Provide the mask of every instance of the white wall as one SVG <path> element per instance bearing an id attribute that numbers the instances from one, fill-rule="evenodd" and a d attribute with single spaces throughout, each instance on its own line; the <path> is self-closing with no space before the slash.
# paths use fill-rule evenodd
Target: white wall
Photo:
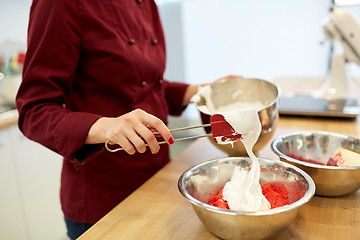
<path id="1" fill-rule="evenodd" d="M 319 44 L 323 39 L 321 23 L 322 19 L 329 14 L 330 0 L 300 0 L 292 1 L 280 0 L 276 1 L 258 0 L 249 1 L 241 0 L 190 0 L 182 2 L 182 24 L 185 55 L 184 69 L 186 73 L 185 82 L 205 82 L 230 74 L 239 74 L 249 77 L 256 77 L 270 79 L 279 75 L 314 75 L 324 74 L 327 69 L 328 47 Z"/>
<path id="2" fill-rule="evenodd" d="M 278 77 L 289 76 L 302 77 L 323 76 L 328 73 L 329 43 L 320 44 L 324 39 L 321 22 L 329 13 L 332 0 L 279 0 L 275 1 L 259 0 L 156 0 L 163 23 L 167 45 L 167 66 L 165 74 L 166 78 L 175 81 L 183 81 L 189 83 L 205 83 L 229 74 L 238 74 L 248 77 L 256 77 L 271 80 Z M 11 39 L 18 39 L 26 41 L 28 18 L 31 0 L 0 0 L 0 41 Z M 360 23 L 360 5 L 352 5 L 344 7 L 352 13 Z M 359 67 L 349 64 L 349 74 L 354 77 L 360 76 Z"/>
<path id="3" fill-rule="evenodd" d="M 0 42 L 11 39 L 21 40 L 26 41 L 28 20 L 30 7 L 32 0 L 0 0 Z"/>
<path id="4" fill-rule="evenodd" d="M 271 1 L 260 0 L 157 0 L 162 18 L 167 41 L 168 53 L 166 77 L 170 79 L 192 83 L 207 82 L 228 74 L 241 74 L 245 76 L 271 79 L 280 75 L 299 75 L 304 76 L 325 74 L 327 70 L 328 52 L 328 44 L 323 45 L 319 43 L 324 40 L 321 25 L 322 19 L 329 14 L 331 0 L 294 0 L 290 1 L 284 0 Z M 11 39 L 19 39 L 26 42 L 28 18 L 31 0 L 0 0 L 0 41 Z M 360 21 L 360 5 L 345 7 Z"/>
<path id="5" fill-rule="evenodd" d="M 166 72 L 165 75 L 167 79 L 172 80 L 184 81 L 186 79 L 185 70 L 185 54 L 184 43 L 183 39 L 184 33 L 182 21 L 183 17 L 182 4 L 182 0 L 158 0 L 157 3 L 159 7 L 159 12 L 161 17 L 163 21 L 163 25 L 167 50 Z"/>
<path id="6" fill-rule="evenodd" d="M 205 83 L 230 74 L 237 74 L 246 77 L 262 78 L 271 81 L 277 78 L 311 78 L 325 77 L 328 73 L 330 50 L 331 43 L 324 38 L 322 20 L 330 14 L 331 0 L 280 0 L 274 1 L 260 0 L 157 0 L 166 34 L 168 51 L 168 67 L 165 74 L 167 78 L 184 81 L 188 83 Z M 172 11 L 182 12 L 175 16 L 177 22 L 182 23 L 175 30 L 170 22 L 174 22 L 174 16 L 165 12 L 170 6 L 174 7 Z M 351 12 L 360 23 L 360 5 L 343 7 Z M 360 76 L 359 67 L 348 63 L 349 75 L 353 77 Z M 199 118 L 193 106 L 184 113 L 184 118 L 189 119 Z M 184 71 L 184 74 L 177 74 L 170 65 L 172 61 L 177 61 L 177 71 Z M 184 49 L 181 55 L 174 50 Z M 181 60 L 176 58 L 181 56 Z"/>

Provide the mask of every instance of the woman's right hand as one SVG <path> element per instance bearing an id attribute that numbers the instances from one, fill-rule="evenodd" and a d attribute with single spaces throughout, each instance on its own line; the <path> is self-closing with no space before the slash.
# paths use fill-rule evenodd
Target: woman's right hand
<path id="1" fill-rule="evenodd" d="M 146 149 L 145 143 L 147 143 L 152 153 L 155 154 L 160 150 L 160 146 L 153 132 L 157 131 L 166 142 L 171 145 L 174 141 L 170 131 L 164 123 L 158 118 L 140 109 L 136 109 L 128 113 L 115 118 L 104 117 L 97 120 L 90 129 L 85 144 L 90 144 L 103 143 L 107 140 L 109 140 L 109 144 L 118 144 L 129 154 L 134 154 L 135 152 L 144 153 Z"/>

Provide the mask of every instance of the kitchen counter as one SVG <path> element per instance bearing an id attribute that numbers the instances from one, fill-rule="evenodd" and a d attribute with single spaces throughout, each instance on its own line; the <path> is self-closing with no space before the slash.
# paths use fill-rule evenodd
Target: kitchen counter
<path id="1" fill-rule="evenodd" d="M 194 212 L 190 203 L 178 191 L 177 182 L 181 174 L 189 168 L 201 162 L 216 158 L 227 157 L 224 153 L 213 146 L 206 137 L 195 141 L 182 153 L 151 178 L 80 237 L 79 240 L 106 239 L 124 239 L 128 240 L 135 239 L 173 239 L 202 240 L 219 239 L 207 231 Z M 279 233 L 277 240 L 294 239 L 315 240 L 330 239 L 360 239 L 360 190 L 352 194 L 341 197 L 322 197 L 314 196 L 311 201 L 299 209 L 297 217 L 287 229 Z M 280 117 L 279 124 L 274 137 L 290 132 L 302 130 L 319 130 L 336 132 L 360 137 L 360 119 L 351 120 L 312 118 Z M 269 143 L 263 150 L 259 152 L 259 156 L 272 159 L 279 159 L 271 150 Z"/>
<path id="2" fill-rule="evenodd" d="M 18 120 L 18 111 L 16 110 L 10 110 L 12 111 L 3 112 L 5 113 L 0 113 L 0 130 L 11 126 L 17 124 Z"/>

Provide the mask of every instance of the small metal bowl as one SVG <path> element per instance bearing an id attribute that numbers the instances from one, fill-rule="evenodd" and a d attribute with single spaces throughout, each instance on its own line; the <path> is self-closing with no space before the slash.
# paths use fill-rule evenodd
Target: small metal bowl
<path id="1" fill-rule="evenodd" d="M 260 182 L 264 184 L 272 182 L 281 182 L 285 184 L 289 191 L 289 201 L 294 203 L 285 206 L 264 211 L 236 211 L 214 207 L 207 204 L 212 196 L 216 196 L 226 182 L 230 180 L 234 167 L 237 166 L 247 169 L 251 168 L 251 160 L 247 157 L 229 157 L 208 161 L 197 165 L 184 172 L 179 179 L 178 184 L 179 190 L 182 194 L 192 205 L 195 212 L 209 232 L 223 239 L 270 239 L 288 226 L 296 216 L 299 208 L 309 201 L 313 197 L 315 190 L 315 185 L 312 179 L 303 171 L 292 165 L 279 161 L 275 161 L 262 158 L 258 158 L 261 169 L 261 177 Z M 299 191 L 303 196 L 297 202 L 294 198 L 294 191 Z"/>
<path id="2" fill-rule="evenodd" d="M 257 109 L 260 120 L 262 126 L 262 130 L 258 140 L 253 149 L 255 153 L 257 152 L 267 145 L 271 140 L 276 129 L 279 117 L 278 104 L 278 99 L 280 92 L 276 85 L 264 80 L 251 78 L 231 77 L 233 78 L 228 78 L 215 82 L 210 85 L 211 89 L 211 101 L 216 109 L 223 106 L 229 105 L 230 103 L 239 102 L 254 103 L 254 106 L 260 102 L 264 107 L 261 109 Z M 224 145 L 216 144 L 212 137 L 208 137 L 214 146 L 228 154 L 230 156 L 247 156 L 246 151 L 241 141 L 235 142 L 233 146 L 229 144 Z M 203 111 L 203 106 L 207 106 L 208 104 L 205 97 L 201 97 L 199 101 L 196 102 L 197 109 L 199 110 L 202 122 L 204 124 L 210 123 L 211 114 L 207 113 Z M 209 127 L 205 128 L 206 133 L 211 133 L 211 128 Z"/>
<path id="3" fill-rule="evenodd" d="M 346 148 L 360 153 L 360 138 L 346 135 L 320 131 L 306 131 L 304 132 L 293 133 L 281 136 L 280 136 L 273 140 L 271 147 L 274 153 L 277 154 L 282 161 L 292 164 L 300 168 L 309 174 L 316 184 L 316 195 L 325 196 L 342 196 L 357 191 L 360 187 L 360 166 L 353 166 L 345 167 L 321 165 L 298 160 L 288 156 L 291 155 L 300 157 L 303 159 L 316 160 L 314 161 L 329 160 L 338 147 Z"/>

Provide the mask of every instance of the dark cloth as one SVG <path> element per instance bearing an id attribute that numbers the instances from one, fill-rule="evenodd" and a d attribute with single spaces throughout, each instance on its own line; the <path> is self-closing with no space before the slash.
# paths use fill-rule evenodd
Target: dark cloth
<path id="1" fill-rule="evenodd" d="M 86 231 L 91 227 L 93 226 L 93 224 L 76 222 L 64 217 L 65 222 L 67 229 L 67 234 L 70 239 L 71 240 L 75 240 L 78 238 Z"/>
<path id="2" fill-rule="evenodd" d="M 67 218 L 80 222 L 93 223 L 97 221 L 169 161 L 169 147 L 163 144 L 159 153 L 154 155 L 148 150 L 143 154 L 137 153 L 131 156 L 123 151 L 112 153 L 104 150 L 104 144 L 85 145 L 84 142 L 93 123 L 102 116 L 116 117 L 138 108 L 156 116 L 166 123 L 168 114 L 179 115 L 183 112 L 182 100 L 188 84 L 169 82 L 163 79 L 165 64 L 165 46 L 163 32 L 156 5 L 153 0 L 138 1 L 134 0 L 119 1 L 105 0 L 34 0 L 31 7 L 28 34 L 28 47 L 24 64 L 23 79 L 16 99 L 19 112 L 19 129 L 29 138 L 64 156 L 61 183 L 61 200 L 63 212 Z"/>

